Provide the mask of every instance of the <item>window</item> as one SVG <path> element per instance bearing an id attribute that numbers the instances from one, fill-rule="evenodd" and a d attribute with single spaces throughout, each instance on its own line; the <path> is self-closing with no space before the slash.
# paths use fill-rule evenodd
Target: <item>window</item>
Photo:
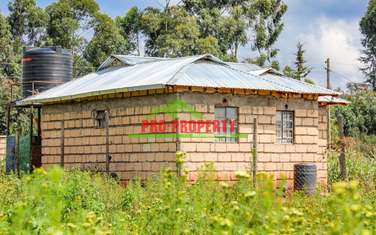
<path id="1" fill-rule="evenodd" d="M 277 126 L 277 139 L 278 143 L 293 143 L 294 135 L 294 113 L 291 111 L 278 111 L 277 114 L 276 124 Z"/>
<path id="2" fill-rule="evenodd" d="M 97 129 L 98 128 L 106 128 L 108 123 L 108 112 L 104 110 L 94 110 L 92 114 L 96 124 Z"/>
<path id="3" fill-rule="evenodd" d="M 216 107 L 215 110 L 215 120 L 217 123 L 217 128 L 213 127 L 213 130 L 215 134 L 216 138 L 218 142 L 233 142 L 231 143 L 237 142 L 238 138 L 237 133 L 238 135 L 238 108 L 234 107 Z"/>

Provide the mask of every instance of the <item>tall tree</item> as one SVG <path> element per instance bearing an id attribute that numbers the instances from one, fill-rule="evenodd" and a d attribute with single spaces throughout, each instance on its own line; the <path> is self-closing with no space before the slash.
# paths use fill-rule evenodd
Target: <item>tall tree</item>
<path id="1" fill-rule="evenodd" d="M 218 42 L 215 37 L 201 37 L 197 22 L 195 17 L 190 15 L 186 10 L 178 6 L 172 6 L 162 11 L 155 8 L 146 8 L 142 15 L 141 22 L 142 31 L 146 38 L 145 48 L 146 46 L 146 54 L 154 56 L 168 56 L 172 57 L 183 56 L 207 53 L 211 53 L 220 57 Z"/>
<path id="2" fill-rule="evenodd" d="M 45 11 L 41 8 L 37 6 L 35 0 L 11 0 L 8 5 L 9 10 L 10 14 L 9 15 L 8 20 L 11 26 L 11 31 L 13 35 L 19 44 L 32 46 L 39 45 L 44 35 L 47 22 L 47 15 Z"/>
<path id="3" fill-rule="evenodd" d="M 0 80 L 7 79 L 11 79 L 18 82 L 18 77 L 20 74 L 19 57 L 15 54 L 13 37 L 11 33 L 11 28 L 8 22 L 4 16 L 0 14 L 0 71 Z"/>
<path id="4" fill-rule="evenodd" d="M 13 90 L 14 99 L 19 98 L 19 89 L 17 86 L 13 86 L 13 84 L 19 81 L 20 69 L 19 60 L 20 62 L 20 57 L 15 53 L 14 46 L 14 38 L 11 32 L 11 28 L 6 18 L 0 13 L 0 134 L 5 134 L 6 126 L 6 105 L 10 102 L 11 98 L 11 90 Z M 23 118 L 13 111 L 10 116 L 14 122 L 16 118 Z"/>
<path id="5" fill-rule="evenodd" d="M 112 18 L 107 15 L 100 13 L 96 14 L 96 21 L 94 24 L 94 36 L 88 44 L 85 51 L 84 56 L 94 67 L 98 67 L 110 54 L 127 54 L 129 50 L 129 45 L 127 40 L 121 35 L 120 30 L 112 19 Z"/>
<path id="6" fill-rule="evenodd" d="M 83 55 L 87 42 L 85 35 L 89 33 L 92 29 L 95 16 L 99 11 L 99 7 L 95 0 L 60 0 L 52 4 L 47 7 L 46 10 L 49 16 L 49 20 L 47 28 L 47 32 L 48 36 L 46 45 L 51 45 L 60 46 L 72 50 L 74 58 L 74 76 L 76 77 L 86 73 L 88 70 L 92 71 L 91 65 L 86 61 Z"/>
<path id="7" fill-rule="evenodd" d="M 360 57 L 360 61 L 365 65 L 360 70 L 366 75 L 367 79 L 366 81 L 371 85 L 374 91 L 376 91 L 376 0 L 370 0 L 368 4 L 368 8 L 366 14 L 362 18 L 360 22 L 360 30 L 363 36 L 362 40 L 361 42 L 364 48 L 362 52 L 364 54 Z"/>
<path id="8" fill-rule="evenodd" d="M 249 2 L 249 0 L 245 1 L 229 0 L 198 0 L 194 1 L 186 0 L 182 0 L 183 6 L 190 14 L 196 18 L 201 37 L 211 37 L 216 38 L 221 53 L 221 57 L 228 60 L 237 60 L 237 54 L 240 46 L 244 46 L 247 42 L 247 29 L 248 27 L 246 13 L 246 8 L 242 2 Z"/>
<path id="9" fill-rule="evenodd" d="M 296 57 L 296 59 L 294 63 L 295 65 L 294 75 L 293 77 L 298 80 L 302 80 L 302 79 L 306 78 L 311 71 L 312 69 L 308 66 L 306 64 L 306 60 L 304 59 L 304 55 L 305 51 L 303 48 L 303 44 L 299 42 L 298 41 L 297 47 L 297 51 L 295 55 Z"/>
<path id="10" fill-rule="evenodd" d="M 120 27 L 122 35 L 128 38 L 130 49 L 131 51 L 135 51 L 139 56 L 140 54 L 140 43 L 141 21 L 141 16 L 142 14 L 137 7 L 131 7 L 133 8 L 129 9 L 125 16 L 121 17 L 117 17 L 116 20 L 117 25 Z"/>
<path id="11" fill-rule="evenodd" d="M 47 29 L 48 35 L 53 45 L 59 45 L 65 48 L 74 49 L 80 45 L 84 40 L 83 34 L 90 30 L 95 14 L 100 10 L 95 0 L 59 0 L 59 1 L 48 6 L 46 10 L 49 16 L 49 21 Z"/>
<path id="12" fill-rule="evenodd" d="M 262 62 L 262 61 L 271 63 L 272 58 L 276 56 L 279 50 L 273 47 L 283 29 L 284 25 L 282 19 L 287 10 L 287 5 L 281 0 L 254 0 L 249 3 L 248 9 L 248 15 L 249 23 L 254 33 L 252 40 L 252 48 L 258 52 L 259 56 L 264 59 L 258 61 Z M 260 64 L 261 66 L 264 64 Z"/>

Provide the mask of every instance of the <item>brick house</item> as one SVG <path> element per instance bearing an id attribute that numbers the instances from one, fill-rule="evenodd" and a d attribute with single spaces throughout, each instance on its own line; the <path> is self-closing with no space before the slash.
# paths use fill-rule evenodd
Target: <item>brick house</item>
<path id="1" fill-rule="evenodd" d="M 228 181 L 234 180 L 236 171 L 249 169 L 251 164 L 251 152 L 254 136 L 257 140 L 257 170 L 273 174 L 278 181 L 284 174 L 291 182 L 293 175 L 293 165 L 297 163 L 308 162 L 317 164 L 319 182 L 325 186 L 327 179 L 327 170 L 325 149 L 327 145 L 327 104 L 325 100 L 319 102 L 320 96 L 338 96 L 339 94 L 331 90 L 284 77 L 274 71 L 265 76 L 257 72 L 258 68 L 251 65 L 252 71 L 243 70 L 246 64 L 226 63 L 210 55 L 205 55 L 172 59 L 128 56 L 112 56 L 105 61 L 96 72 L 23 100 L 20 104 L 42 106 L 41 130 L 42 136 L 42 167 L 60 164 L 67 168 L 97 168 L 114 173 L 125 183 L 135 177 L 143 179 L 157 173 L 164 167 L 175 169 L 176 151 L 182 151 L 187 153 L 184 165 L 188 172 L 189 180 L 195 180 L 199 169 L 206 162 L 213 162 L 216 169 L 219 180 Z M 257 133 L 253 132 L 255 119 L 257 123 Z"/>

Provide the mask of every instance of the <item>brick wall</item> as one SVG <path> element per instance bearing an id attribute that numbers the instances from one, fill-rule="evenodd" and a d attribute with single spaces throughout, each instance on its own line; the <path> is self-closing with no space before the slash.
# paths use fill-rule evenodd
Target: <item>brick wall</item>
<path id="1" fill-rule="evenodd" d="M 4 160 L 6 156 L 6 136 L 0 136 L 0 160 Z"/>
<path id="2" fill-rule="evenodd" d="M 105 161 L 105 129 L 99 129 L 95 127 L 91 114 L 93 110 L 105 109 L 110 111 L 110 151 L 112 158 L 110 170 L 117 173 L 120 178 L 125 181 L 137 177 L 144 179 L 158 172 L 164 167 L 175 169 L 175 154 L 178 149 L 187 152 L 187 158 L 184 166 L 189 172 L 189 178 L 193 180 L 197 177 L 198 171 L 205 162 L 213 162 L 218 172 L 218 180 L 235 180 L 235 172 L 239 170 L 249 170 L 250 164 L 253 129 L 253 117 L 258 119 L 258 170 L 273 174 L 277 181 L 284 177 L 288 177 L 290 188 L 292 184 L 294 164 L 304 162 L 313 162 L 317 163 L 319 180 L 322 184 L 326 184 L 326 160 L 323 151 L 326 145 L 324 123 L 326 119 L 322 118 L 326 109 L 319 109 L 317 102 L 298 99 L 291 99 L 285 100 L 268 96 L 243 96 L 216 94 L 182 93 L 181 98 L 195 107 L 197 111 L 204 114 L 203 119 L 214 120 L 214 106 L 223 104 L 223 99 L 227 100 L 227 105 L 239 107 L 239 132 L 248 134 L 248 138 L 240 139 L 239 143 L 219 143 L 212 138 L 128 138 L 128 134 L 141 132 L 141 121 L 148 118 L 151 111 L 154 107 L 159 107 L 176 99 L 176 94 L 141 97 L 137 97 L 61 105 L 52 105 L 43 107 L 42 124 L 42 162 L 45 167 L 60 163 L 61 124 L 64 119 L 65 151 L 65 166 L 69 168 L 104 169 Z M 276 110 L 290 110 L 295 112 L 295 144 L 276 144 Z M 160 114 L 156 119 L 161 120 L 172 121 L 170 115 Z M 190 113 L 181 113 L 178 118 L 188 120 L 192 118 Z"/>
<path id="3" fill-rule="evenodd" d="M 253 134 L 253 121 L 256 117 L 258 121 L 258 160 L 257 167 L 258 171 L 269 172 L 278 181 L 287 176 L 289 187 L 292 187 L 293 181 L 293 168 L 295 163 L 309 162 L 313 162 L 317 164 L 319 181 L 322 185 L 326 185 L 326 160 L 323 155 L 319 152 L 321 145 L 325 142 L 319 142 L 319 112 L 317 102 L 313 101 L 305 101 L 301 99 L 294 99 L 284 100 L 271 97 L 249 96 L 219 95 L 210 95 L 198 94 L 194 96 L 187 94 L 181 97 L 189 103 L 196 105 L 196 110 L 200 110 L 205 113 L 206 117 L 214 119 L 214 109 L 215 105 L 221 105 L 223 100 L 226 99 L 229 106 L 239 107 L 239 132 L 248 134 L 248 138 L 239 140 L 239 143 L 217 143 L 212 139 L 199 139 L 195 138 L 189 139 L 181 139 L 180 149 L 188 153 L 188 160 L 184 166 L 190 170 L 189 176 L 193 181 L 197 176 L 199 170 L 205 162 L 214 162 L 214 165 L 218 172 L 219 179 L 228 181 L 235 179 L 235 172 L 239 170 L 249 170 L 251 163 L 251 153 Z M 294 111 L 295 115 L 295 131 L 294 144 L 276 144 L 276 110 L 287 110 Z M 206 104 L 201 104 L 203 100 Z"/>

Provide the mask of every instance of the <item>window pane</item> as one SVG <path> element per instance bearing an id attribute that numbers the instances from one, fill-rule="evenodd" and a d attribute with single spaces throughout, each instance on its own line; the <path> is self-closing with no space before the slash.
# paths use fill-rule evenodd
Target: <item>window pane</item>
<path id="1" fill-rule="evenodd" d="M 226 107 L 226 118 L 229 120 L 236 120 L 237 118 L 237 109 L 232 107 L 228 107 L 227 109 Z"/>
<path id="2" fill-rule="evenodd" d="M 238 133 L 238 126 L 237 128 L 238 123 L 238 119 L 237 115 L 238 109 L 235 107 L 216 107 L 215 110 L 215 119 L 218 120 L 226 120 L 226 125 L 225 123 L 226 131 L 223 130 L 223 125 L 224 125 L 221 121 L 220 125 L 220 129 L 216 134 L 217 138 L 215 139 L 219 142 L 236 142 L 238 138 L 230 136 Z M 231 126 L 230 121 L 234 120 L 235 124 L 235 130 L 231 131 Z"/>
<path id="3" fill-rule="evenodd" d="M 293 121 L 294 117 L 293 112 L 289 111 L 281 111 L 277 112 L 276 122 L 277 140 L 280 143 L 293 143 L 293 135 L 294 125 Z"/>
<path id="4" fill-rule="evenodd" d="M 215 120 L 224 120 L 225 118 L 225 108 L 219 107 L 221 108 L 215 108 Z"/>

